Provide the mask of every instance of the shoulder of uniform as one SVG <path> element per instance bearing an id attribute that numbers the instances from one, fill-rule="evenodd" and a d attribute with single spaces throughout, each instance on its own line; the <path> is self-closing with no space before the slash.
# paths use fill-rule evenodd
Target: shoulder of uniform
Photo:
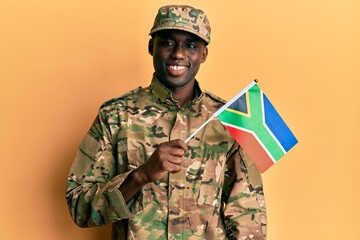
<path id="1" fill-rule="evenodd" d="M 132 96 L 133 95 L 139 92 L 142 88 L 141 86 L 139 87 L 138 87 L 118 97 L 113 98 L 103 103 L 100 107 L 101 108 L 103 108 L 111 105 L 117 102 Z"/>
<path id="2" fill-rule="evenodd" d="M 227 101 L 214 94 L 209 91 L 205 91 L 205 95 L 206 95 L 216 102 L 218 102 L 222 104 L 225 104 Z"/>

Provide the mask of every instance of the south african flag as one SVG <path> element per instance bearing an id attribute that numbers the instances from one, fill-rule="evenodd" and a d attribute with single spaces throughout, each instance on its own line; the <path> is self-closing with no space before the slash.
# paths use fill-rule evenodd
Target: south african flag
<path id="1" fill-rule="evenodd" d="M 275 163 L 298 142 L 295 137 L 269 100 L 254 81 L 241 92 L 228 102 L 214 114 L 223 124 L 234 138 L 242 147 L 246 153 L 255 164 L 260 172 L 264 172 Z"/>

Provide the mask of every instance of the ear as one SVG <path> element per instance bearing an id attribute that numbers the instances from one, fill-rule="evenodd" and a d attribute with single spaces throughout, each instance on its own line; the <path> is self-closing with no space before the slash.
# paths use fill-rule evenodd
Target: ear
<path id="1" fill-rule="evenodd" d="M 201 63 L 204 63 L 206 61 L 208 54 L 208 50 L 207 46 L 204 46 L 203 53 L 202 51 Z"/>
<path id="2" fill-rule="evenodd" d="M 149 41 L 148 46 L 148 51 L 151 56 L 153 56 L 153 50 L 154 44 L 154 40 L 152 37 Z"/>

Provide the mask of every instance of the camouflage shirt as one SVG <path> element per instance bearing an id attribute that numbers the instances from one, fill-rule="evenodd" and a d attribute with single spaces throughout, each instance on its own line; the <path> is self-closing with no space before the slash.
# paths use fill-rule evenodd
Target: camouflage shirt
<path id="1" fill-rule="evenodd" d="M 144 163 L 151 155 L 160 143 L 179 138 L 184 140 L 224 104 L 223 100 L 208 92 L 202 92 L 196 82 L 197 97 L 184 108 L 180 108 L 177 102 L 172 97 L 171 92 L 154 77 L 149 87 L 136 89 L 118 98 L 110 100 L 102 105 L 92 126 L 80 144 L 76 157 L 70 171 L 66 196 L 71 215 L 76 224 L 82 227 L 96 226 L 113 222 L 112 239 L 242 239 L 265 239 L 266 229 L 266 212 L 261 177 L 255 166 L 247 157 L 241 148 L 216 118 L 211 121 L 192 139 L 188 142 L 189 150 L 184 154 L 181 172 L 165 175 L 163 179 L 145 185 L 139 193 L 126 203 L 120 191 L 119 187 L 131 171 Z"/>

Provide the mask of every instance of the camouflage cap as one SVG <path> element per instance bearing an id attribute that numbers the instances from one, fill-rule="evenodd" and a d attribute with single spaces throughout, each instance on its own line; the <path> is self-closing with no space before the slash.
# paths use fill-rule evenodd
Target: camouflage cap
<path id="1" fill-rule="evenodd" d="M 210 36 L 211 30 L 210 25 L 208 19 L 206 15 L 202 10 L 194 8 L 190 6 L 186 5 L 170 5 L 168 6 L 164 6 L 160 8 L 156 17 L 152 28 L 150 32 L 150 36 L 151 35 L 161 30 L 165 30 L 174 29 L 186 31 L 194 34 L 198 36 L 206 42 L 207 44 L 210 43 Z"/>

